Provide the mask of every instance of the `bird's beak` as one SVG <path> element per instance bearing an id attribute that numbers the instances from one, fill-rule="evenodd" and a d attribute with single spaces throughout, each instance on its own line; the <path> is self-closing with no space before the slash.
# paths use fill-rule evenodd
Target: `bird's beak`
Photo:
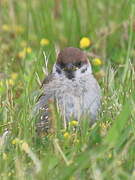
<path id="1" fill-rule="evenodd" d="M 77 70 L 77 68 L 71 63 L 67 64 L 67 65 L 64 69 L 64 70 L 69 72 Z"/>

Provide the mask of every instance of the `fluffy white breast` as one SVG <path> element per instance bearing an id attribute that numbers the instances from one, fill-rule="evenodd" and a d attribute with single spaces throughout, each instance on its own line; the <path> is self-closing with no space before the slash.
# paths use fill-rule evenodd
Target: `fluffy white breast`
<path id="1" fill-rule="evenodd" d="M 89 116 L 91 120 L 96 119 L 97 114 L 100 104 L 100 88 L 97 82 L 93 76 L 93 75 L 89 73 L 90 74 L 85 74 L 82 76 L 73 80 L 70 80 L 63 76 L 59 77 L 55 77 L 53 81 L 48 84 L 47 86 L 45 85 L 44 89 L 46 93 L 47 94 L 53 95 L 59 106 L 60 110 L 60 111 L 67 121 L 69 121 L 71 117 L 72 117 L 77 120 L 80 120 L 80 117 L 86 113 L 90 115 Z"/>

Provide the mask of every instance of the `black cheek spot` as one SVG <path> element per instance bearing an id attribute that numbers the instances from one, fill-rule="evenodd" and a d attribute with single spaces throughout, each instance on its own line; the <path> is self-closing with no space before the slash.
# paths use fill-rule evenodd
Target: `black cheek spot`
<path id="1" fill-rule="evenodd" d="M 61 69 L 64 69 L 66 67 L 66 63 L 65 65 L 62 61 L 59 65 Z"/>
<path id="2" fill-rule="evenodd" d="M 81 73 L 83 73 L 88 69 L 86 68 L 82 70 L 81 69 Z"/>
<path id="3" fill-rule="evenodd" d="M 62 73 L 60 69 L 57 68 L 56 71 L 59 75 L 60 74 Z"/>

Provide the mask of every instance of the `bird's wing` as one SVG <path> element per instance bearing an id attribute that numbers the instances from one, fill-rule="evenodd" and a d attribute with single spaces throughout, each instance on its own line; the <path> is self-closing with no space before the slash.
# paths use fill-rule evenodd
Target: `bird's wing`
<path id="1" fill-rule="evenodd" d="M 45 77 L 43 81 L 42 80 L 41 88 L 46 84 L 50 83 L 54 78 L 54 74 L 52 73 L 49 74 L 49 75 Z"/>
<path id="2" fill-rule="evenodd" d="M 55 74 L 51 73 L 49 75 L 45 77 L 41 84 L 40 88 L 41 90 L 39 96 L 37 98 L 36 102 L 39 102 L 40 101 L 42 96 L 48 96 L 46 95 L 45 95 L 44 88 L 43 88 L 45 84 L 46 86 L 54 79 L 54 75 Z"/>
<path id="3" fill-rule="evenodd" d="M 37 121 L 36 126 L 37 134 L 41 136 L 42 135 L 48 133 L 49 129 L 51 125 L 50 126 L 50 121 L 49 119 L 51 115 L 49 111 L 49 103 L 54 101 L 54 95 L 50 93 L 46 93 L 45 90 L 45 86 L 47 86 L 53 81 L 54 75 L 55 74 L 49 74 L 43 81 L 41 87 L 41 94 L 38 98 L 37 104 L 36 104 L 35 108 L 34 112 L 35 111 L 38 118 L 38 123 Z"/>

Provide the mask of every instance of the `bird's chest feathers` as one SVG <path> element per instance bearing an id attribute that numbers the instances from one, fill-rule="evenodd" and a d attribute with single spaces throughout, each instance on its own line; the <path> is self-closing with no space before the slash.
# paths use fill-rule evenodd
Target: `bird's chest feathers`
<path id="1" fill-rule="evenodd" d="M 56 98 L 60 98 L 61 100 L 61 98 L 66 100 L 70 99 L 70 101 L 73 99 L 77 99 L 75 100 L 79 99 L 79 100 L 83 98 L 85 93 L 87 93 L 89 91 L 87 82 L 83 81 L 79 80 L 81 81 L 77 80 L 79 81 L 66 81 L 64 84 L 63 81 L 61 85 L 60 83 L 60 88 L 58 88 L 55 92 L 55 96 Z"/>
<path id="2" fill-rule="evenodd" d="M 54 93 L 55 94 L 55 98 L 60 108 L 66 116 L 70 116 L 72 115 L 78 119 L 78 115 L 79 116 L 82 114 L 84 105 L 85 103 L 85 108 L 87 108 L 89 99 L 89 96 L 86 96 L 89 94 L 90 86 L 88 82 L 86 81 L 79 80 L 77 81 L 68 81 L 64 83 L 62 81 L 62 83 L 59 88 L 56 89 Z"/>
<path id="3" fill-rule="evenodd" d="M 88 76 L 90 77 L 81 78 L 76 80 L 58 79 L 55 80 L 47 86 L 45 88 L 46 93 L 49 95 L 53 96 L 57 103 L 59 108 L 60 108 L 60 112 L 66 116 L 67 117 L 71 117 L 72 115 L 78 119 L 79 119 L 80 116 L 88 110 L 89 110 L 94 98 L 94 93 L 95 91 L 92 84 L 93 84 L 92 82 L 93 76 Z"/>

